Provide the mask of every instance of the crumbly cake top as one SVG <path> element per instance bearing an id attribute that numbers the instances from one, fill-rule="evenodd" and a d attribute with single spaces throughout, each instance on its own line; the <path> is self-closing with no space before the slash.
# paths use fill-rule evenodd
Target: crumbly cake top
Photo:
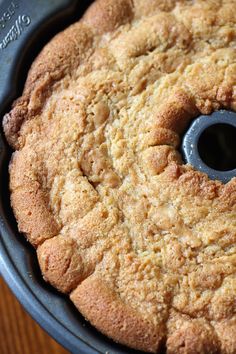
<path id="1" fill-rule="evenodd" d="M 236 353 L 236 178 L 224 185 L 220 182 L 209 180 L 207 176 L 184 164 L 178 151 L 181 137 L 190 121 L 202 113 L 208 114 L 221 108 L 236 110 L 236 4 L 234 0 L 97 0 L 89 9 L 81 20 L 54 38 L 43 50 L 31 68 L 22 97 L 15 102 L 11 112 L 4 119 L 4 127 L 9 143 L 16 149 L 10 167 L 11 200 L 19 228 L 36 247 L 41 268 L 45 279 L 63 292 L 69 293 L 72 300 L 84 316 L 100 330 L 117 341 L 137 349 L 156 353 L 165 344 L 168 353 Z"/>

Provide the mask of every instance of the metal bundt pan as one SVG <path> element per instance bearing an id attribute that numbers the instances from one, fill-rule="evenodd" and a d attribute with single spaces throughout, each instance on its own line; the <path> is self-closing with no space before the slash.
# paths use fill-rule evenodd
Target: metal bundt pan
<path id="1" fill-rule="evenodd" d="M 112 354 L 126 354 L 139 352 L 127 348 L 115 343 L 95 330 L 80 314 L 67 297 L 61 294 L 43 281 L 39 268 L 35 251 L 31 245 L 20 235 L 10 205 L 10 199 L 8 187 L 8 166 L 12 152 L 6 142 L 1 129 L 0 130 L 0 273 L 18 299 L 31 316 L 56 340 L 72 353 L 83 354 L 107 353 Z M 39 51 L 52 36 L 75 21 L 79 19 L 92 1 L 88 0 L 0 0 L 0 116 L 9 111 L 12 101 L 21 94 L 29 67 Z M 236 168 L 229 171 L 224 167 L 220 172 L 204 164 L 198 150 L 201 134 L 212 125 L 221 124 L 227 124 L 236 130 L 236 114 L 232 112 L 218 111 L 209 117 L 201 116 L 193 122 L 184 136 L 182 146 L 182 152 L 185 162 L 189 163 L 199 170 L 208 174 L 210 178 L 220 180 L 224 183 L 228 182 L 236 173 Z M 236 166 L 235 153 L 230 154 Z M 235 134 L 232 139 L 236 141 Z"/>

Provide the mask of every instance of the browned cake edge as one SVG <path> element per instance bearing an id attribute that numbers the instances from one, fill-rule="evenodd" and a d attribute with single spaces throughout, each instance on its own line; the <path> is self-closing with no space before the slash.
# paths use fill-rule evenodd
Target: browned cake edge
<path id="1" fill-rule="evenodd" d="M 141 350 L 153 353 L 157 352 L 160 347 L 163 337 L 164 332 L 159 325 L 159 329 L 150 322 L 146 320 L 138 313 L 123 303 L 119 298 L 102 280 L 92 276 L 83 281 L 71 294 L 71 299 L 82 314 L 97 328 L 102 332 L 116 341 L 129 346 L 135 349 Z"/>

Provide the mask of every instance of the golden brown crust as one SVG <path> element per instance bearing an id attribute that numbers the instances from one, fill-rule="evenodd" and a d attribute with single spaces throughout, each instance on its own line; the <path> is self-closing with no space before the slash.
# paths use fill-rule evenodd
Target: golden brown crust
<path id="1" fill-rule="evenodd" d="M 39 184 L 37 183 L 30 182 L 12 192 L 11 197 L 11 204 L 18 222 L 18 227 L 19 231 L 25 234 L 30 242 L 35 246 L 39 245 L 45 240 L 54 236 L 58 234 L 59 228 L 52 215 L 48 209 L 48 198 L 46 194 L 40 188 Z"/>
<path id="2" fill-rule="evenodd" d="M 167 353 L 170 354 L 180 353 L 181 354 L 193 354 L 197 353 L 206 354 L 217 354 L 221 352 L 220 347 L 220 341 L 214 329 L 208 322 L 201 319 L 192 319 L 185 316 L 175 315 L 174 318 L 170 318 L 169 322 L 174 321 L 174 328 L 173 332 L 168 337 L 167 344 Z"/>
<path id="3" fill-rule="evenodd" d="M 113 31 L 120 26 L 131 21 L 133 17 L 133 0 L 118 0 L 114 2 L 113 0 L 96 0 L 90 7 L 84 16 L 83 21 L 91 27 L 96 34 L 100 34 Z"/>
<path id="4" fill-rule="evenodd" d="M 207 114 L 222 107 L 236 110 L 236 56 L 235 51 L 236 41 L 234 1 L 171 0 L 139 0 L 96 0 L 81 20 L 56 36 L 44 49 L 32 65 L 22 97 L 15 102 L 10 113 L 5 116 L 3 124 L 7 140 L 16 149 L 10 165 L 10 179 L 11 201 L 19 228 L 36 247 L 40 266 L 45 279 L 61 291 L 68 293 L 79 310 L 101 331 L 117 341 L 137 349 L 156 352 L 164 342 L 170 354 L 217 353 L 232 354 L 236 352 L 235 342 L 236 242 L 235 216 L 236 210 L 236 178 L 225 185 L 218 181 L 212 181 L 205 175 L 184 164 L 178 151 L 181 137 L 191 120 L 201 113 Z"/>
<path id="5" fill-rule="evenodd" d="M 222 321 L 215 325 L 216 332 L 218 336 L 221 340 L 221 353 L 224 354 L 234 354 L 236 351 L 236 320 L 235 315 L 232 319 L 228 320 Z"/>
<path id="6" fill-rule="evenodd" d="M 87 26 L 77 22 L 76 24 L 72 25 L 62 33 L 55 36 L 43 49 L 33 64 L 29 72 L 22 97 L 20 99 L 16 100 L 10 113 L 5 115 L 3 119 L 3 126 L 5 134 L 10 145 L 16 149 L 19 148 L 18 133 L 22 125 L 26 120 L 30 119 L 40 112 L 54 84 L 65 76 L 70 74 L 70 72 L 80 64 L 91 53 L 93 41 L 93 36 L 91 31 Z"/>
<path id="7" fill-rule="evenodd" d="M 178 91 L 171 96 L 171 98 L 160 107 L 158 109 L 158 113 L 156 119 L 157 128 L 161 127 L 165 128 L 180 134 L 184 131 L 191 120 L 198 115 L 199 112 L 196 106 L 193 98 L 188 96 L 184 91 Z"/>
<path id="8" fill-rule="evenodd" d="M 123 303 L 118 297 L 101 279 L 91 276 L 81 283 L 72 293 L 70 297 L 76 306 L 85 317 L 89 321 L 102 332 L 116 341 L 135 349 L 142 350 L 153 353 L 157 352 L 163 339 L 162 325 L 157 326 L 153 325 L 151 321 L 142 317 L 142 316 Z"/>
<path id="9" fill-rule="evenodd" d="M 82 280 L 83 272 L 83 265 L 82 260 L 78 252 L 76 242 L 72 240 L 68 240 L 62 237 L 57 237 L 46 241 L 40 246 L 38 247 L 37 252 L 39 262 L 41 270 L 44 275 L 44 279 L 49 282 L 59 290 L 63 292 L 69 292 L 75 288 L 78 283 Z"/>
<path id="10" fill-rule="evenodd" d="M 176 0 L 149 0 L 148 5 L 143 1 L 141 0 L 133 0 L 134 5 L 135 9 L 135 17 L 139 18 L 143 16 L 148 16 L 154 13 L 154 12 L 158 10 L 165 11 L 169 11 L 173 9 L 176 5 Z"/>
<path id="11" fill-rule="evenodd" d="M 49 199 L 48 195 L 36 178 L 36 172 L 32 167 L 33 163 L 37 158 L 33 151 L 30 152 L 26 149 L 20 153 L 15 152 L 12 158 L 9 170 L 11 175 L 10 190 L 12 191 L 11 198 L 11 204 L 18 222 L 19 231 L 25 234 L 30 242 L 35 246 L 39 245 L 45 240 L 58 234 L 60 227 L 54 218 L 49 208 Z"/>

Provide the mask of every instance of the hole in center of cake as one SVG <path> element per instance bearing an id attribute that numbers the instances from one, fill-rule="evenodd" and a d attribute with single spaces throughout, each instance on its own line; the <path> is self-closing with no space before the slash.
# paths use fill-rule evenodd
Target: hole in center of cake
<path id="1" fill-rule="evenodd" d="M 198 144 L 198 148 L 199 154 L 204 163 L 211 168 L 220 171 L 227 171 L 232 170 L 236 168 L 236 128 L 230 124 L 221 123 L 212 125 L 203 131 L 199 139 Z"/>

